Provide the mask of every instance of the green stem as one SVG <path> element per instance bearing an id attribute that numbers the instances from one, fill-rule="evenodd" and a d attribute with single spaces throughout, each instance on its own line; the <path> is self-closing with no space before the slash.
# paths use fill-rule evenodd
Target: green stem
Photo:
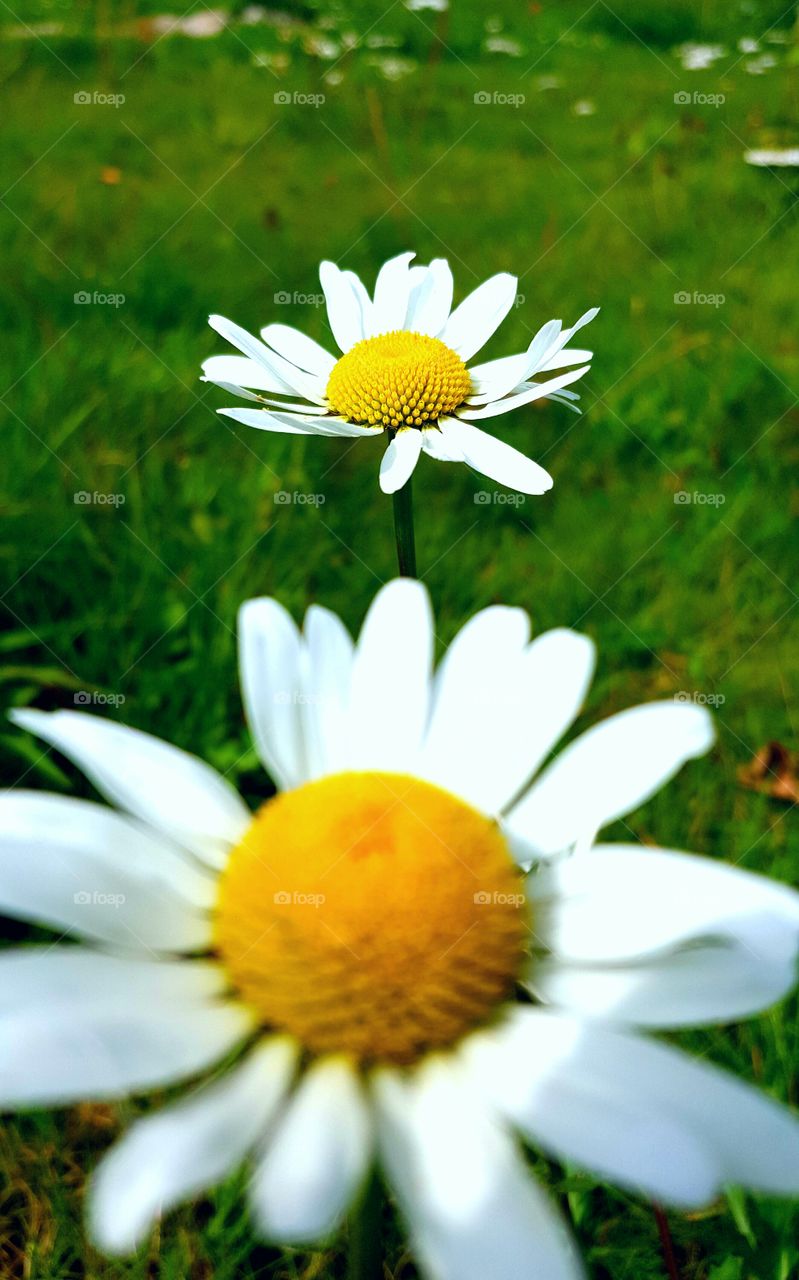
<path id="1" fill-rule="evenodd" d="M 384 1275 L 381 1232 L 382 1204 L 382 1191 L 378 1178 L 372 1174 L 361 1201 L 350 1220 L 349 1243 L 348 1280 L 382 1280 Z"/>
<path id="2" fill-rule="evenodd" d="M 412 480 L 410 477 L 403 487 L 393 494 L 393 503 L 394 523 L 399 571 L 402 577 L 417 578 L 413 514 Z"/>

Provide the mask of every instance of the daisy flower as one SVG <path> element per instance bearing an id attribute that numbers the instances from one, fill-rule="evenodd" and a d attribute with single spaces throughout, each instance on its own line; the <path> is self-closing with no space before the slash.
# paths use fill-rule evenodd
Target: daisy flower
<path id="1" fill-rule="evenodd" d="M 501 272 L 481 284 L 453 310 L 453 278 L 446 259 L 434 259 L 429 266 L 410 265 L 415 255 L 406 251 L 383 264 L 371 299 L 358 276 L 326 260 L 319 267 L 330 327 L 342 354 L 337 358 L 296 328 L 274 323 L 261 329 L 261 341 L 228 319 L 212 314 L 209 324 L 244 355 L 211 357 L 203 364 L 204 378 L 260 407 L 220 409 L 220 413 L 249 426 L 284 433 L 362 438 L 387 435 L 389 442 L 380 465 L 380 486 L 385 493 L 396 493 L 411 476 L 422 450 L 437 460 L 463 462 L 497 482 L 527 494 L 541 494 L 552 487 L 553 480 L 543 468 L 512 447 L 482 430 L 479 423 L 546 397 L 577 411 L 578 394 L 565 389 L 588 370 L 592 352 L 568 346 L 575 334 L 598 314 L 594 307 L 569 328 L 552 319 L 537 332 L 525 352 L 466 367 L 515 305 L 517 277 Z"/>
<path id="2" fill-rule="evenodd" d="M 529 639 L 528 617 L 517 608 L 489 607 L 463 626 L 434 673 L 431 607 L 420 583 L 398 579 L 377 594 L 356 645 L 336 615 L 312 605 L 302 632 L 274 599 L 251 600 L 240 612 L 241 670 L 248 720 L 258 752 L 279 791 L 254 814 L 207 764 L 142 732 L 74 711 L 15 713 L 15 721 L 73 760 L 114 807 L 35 791 L 6 793 L 0 805 L 0 910 L 80 936 L 81 943 L 8 950 L 2 955 L 3 1050 L 0 1107 L 28 1107 L 121 1097 L 192 1080 L 192 1092 L 137 1120 L 99 1165 L 88 1197 L 91 1236 L 108 1253 L 133 1251 L 161 1214 L 250 1161 L 252 1219 L 267 1239 L 298 1245 L 329 1239 L 375 1167 L 381 1168 L 407 1222 L 421 1272 L 432 1280 L 576 1280 L 582 1270 L 565 1225 L 523 1158 L 521 1141 L 667 1204 L 701 1206 L 732 1182 L 779 1194 L 799 1191 L 799 1123 L 789 1111 L 710 1064 L 694 1060 L 647 1033 L 750 1015 L 792 987 L 799 936 L 799 895 L 784 886 L 701 856 L 624 844 L 589 845 L 594 832 L 637 807 L 713 739 L 703 708 L 657 701 L 609 717 L 548 758 L 581 706 L 593 669 L 592 643 L 567 629 Z"/>

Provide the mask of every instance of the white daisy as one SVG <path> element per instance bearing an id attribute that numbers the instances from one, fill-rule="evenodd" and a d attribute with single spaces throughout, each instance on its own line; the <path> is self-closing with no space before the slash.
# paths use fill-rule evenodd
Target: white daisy
<path id="1" fill-rule="evenodd" d="M 0 799 L 0 910 L 79 935 L 83 945 L 15 948 L 2 954 L 0 1108 L 118 1097 L 213 1074 L 186 1097 L 138 1120 L 98 1166 L 89 1198 L 90 1232 L 109 1253 L 134 1250 L 159 1215 L 251 1160 L 251 1210 L 258 1229 L 273 1241 L 301 1244 L 330 1237 L 378 1160 L 407 1220 L 420 1267 L 431 1280 L 574 1280 L 582 1271 L 566 1229 L 525 1163 L 518 1138 L 659 1201 L 684 1206 L 706 1203 L 728 1182 L 779 1193 L 799 1192 L 799 1124 L 788 1111 L 740 1081 L 638 1031 L 736 1019 L 771 1004 L 793 985 L 799 935 L 799 896 L 788 888 L 703 857 L 630 845 L 586 846 L 593 832 L 637 807 L 713 738 L 707 712 L 690 704 L 652 703 L 609 717 L 543 764 L 580 709 L 595 660 L 588 638 L 559 629 L 529 641 L 529 619 L 517 608 L 489 607 L 466 623 L 432 673 L 433 627 L 422 585 L 399 579 L 379 592 L 355 646 L 336 615 L 312 605 L 302 634 L 275 600 L 251 600 L 240 613 L 241 665 L 247 715 L 260 756 L 280 791 L 252 816 L 223 777 L 194 757 L 143 733 L 78 712 L 19 711 L 14 719 L 73 760 L 117 809 L 55 795 L 13 791 Z"/>
<path id="2" fill-rule="evenodd" d="M 575 334 L 598 314 L 594 307 L 569 328 L 552 319 L 538 331 L 525 352 L 466 367 L 515 305 L 518 279 L 504 272 L 489 278 L 452 310 L 453 278 L 446 259 L 434 259 L 429 266 L 409 266 L 415 255 L 407 251 L 386 262 L 380 270 L 372 299 L 357 275 L 325 260 L 319 267 L 331 331 L 343 355 L 337 358 L 301 332 L 279 323 L 261 329 L 262 342 L 222 316 L 212 315 L 209 324 L 244 356 L 214 356 L 203 363 L 204 379 L 261 407 L 220 409 L 220 413 L 252 427 L 284 433 L 354 437 L 389 436 L 389 442 L 380 466 L 380 485 L 385 493 L 394 493 L 408 481 L 423 450 L 437 460 L 462 462 L 500 483 L 528 494 L 541 494 L 552 487 L 552 477 L 540 466 L 475 424 L 547 397 L 577 411 L 578 394 L 565 389 L 587 371 L 593 352 L 568 346 Z"/>

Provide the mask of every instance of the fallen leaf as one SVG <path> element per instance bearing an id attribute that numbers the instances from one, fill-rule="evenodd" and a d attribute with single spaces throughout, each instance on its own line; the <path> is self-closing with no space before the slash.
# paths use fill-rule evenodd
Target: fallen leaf
<path id="1" fill-rule="evenodd" d="M 118 185 L 122 179 L 122 172 L 120 168 L 112 166 L 106 166 L 101 169 L 100 176 L 100 181 L 106 185 Z"/>
<path id="2" fill-rule="evenodd" d="M 739 782 L 744 786 L 774 799 L 792 803 L 799 803 L 799 753 L 789 751 L 782 743 L 771 741 L 760 748 L 749 763 L 739 768 L 738 773 Z"/>

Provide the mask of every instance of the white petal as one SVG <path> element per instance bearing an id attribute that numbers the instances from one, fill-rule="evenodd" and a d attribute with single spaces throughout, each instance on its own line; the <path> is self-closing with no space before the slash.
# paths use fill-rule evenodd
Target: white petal
<path id="1" fill-rule="evenodd" d="M 360 312 L 362 336 L 366 337 L 370 328 L 373 306 L 372 301 L 365 286 L 358 275 L 354 271 L 346 270 L 341 273 L 354 294 Z"/>
<path id="2" fill-rule="evenodd" d="M 544 866 L 528 880 L 530 892 L 540 904 L 536 928 L 556 956 L 576 962 L 619 963 L 656 954 L 687 942 L 728 941 L 749 949 L 752 964 L 781 965 L 796 954 L 799 937 L 799 894 L 789 887 L 709 858 L 633 845 L 602 845 Z"/>
<path id="3" fill-rule="evenodd" d="M 451 271 L 446 259 L 434 259 L 426 269 L 422 268 L 426 274 L 418 286 L 412 291 L 405 324 L 406 329 L 438 337 L 448 320 L 452 304 L 453 290 L 453 280 Z"/>
<path id="4" fill-rule="evenodd" d="M 291 388 L 262 364 L 248 357 L 223 355 L 212 357 L 203 362 L 202 369 L 208 381 L 222 385 L 230 385 L 264 391 L 291 394 Z"/>
<path id="5" fill-rule="evenodd" d="M 522 609 L 492 606 L 477 613 L 461 628 L 447 649 L 436 672 L 432 695 L 432 710 L 419 767 L 422 776 L 476 804 L 473 798 L 483 785 L 484 762 L 494 749 L 494 741 L 488 741 L 488 727 L 493 719 L 493 707 L 499 696 L 506 693 L 504 673 L 518 664 L 529 639 L 530 624 L 527 614 Z"/>
<path id="6" fill-rule="evenodd" d="M 331 261 L 323 261 L 320 266 L 320 282 L 326 298 L 328 320 L 334 337 L 341 350 L 345 352 L 362 339 L 365 335 L 361 301 L 351 279 L 353 273 L 343 272 Z"/>
<path id="7" fill-rule="evenodd" d="M 255 1171 L 251 1188 L 251 1202 L 257 1223 L 267 1239 L 294 1244 L 311 1243 L 326 1239 L 333 1233 L 367 1173 L 372 1153 L 371 1120 L 357 1075 L 348 1062 L 338 1059 L 322 1059 L 307 1071 L 273 1135 L 269 1137 L 264 1156 Z"/>
<path id="8" fill-rule="evenodd" d="M 509 823 L 542 857 L 564 849 L 579 839 L 592 838 L 600 828 L 637 808 L 668 781 L 689 760 L 707 752 L 714 739 L 712 720 L 704 708 L 671 702 L 657 702 L 628 709 L 591 728 L 563 750 L 509 815 Z"/>
<path id="9" fill-rule="evenodd" d="M 511 446 L 464 421 L 456 419 L 441 419 L 440 428 L 446 439 L 446 444 L 461 452 L 466 463 L 475 470 L 508 487 L 527 494 L 539 495 L 549 490 L 553 483 L 552 477 L 543 468 Z"/>
<path id="10" fill-rule="evenodd" d="M 433 623 L 428 593 L 421 583 L 400 577 L 389 583 L 378 592 L 371 605 L 358 640 L 353 667 L 349 727 L 350 768 L 413 772 L 417 762 L 428 715 L 433 641 Z"/>
<path id="11" fill-rule="evenodd" d="M 309 779 L 341 771 L 346 765 L 346 751 L 345 738 L 349 703 L 354 646 L 351 636 L 336 614 L 318 605 L 312 605 L 307 612 L 304 628 L 307 673 L 306 680 L 306 696 L 303 706 Z"/>
<path id="12" fill-rule="evenodd" d="M 477 1086 L 487 1094 L 501 1118 L 519 1130 L 533 1145 L 635 1192 L 685 1207 L 704 1203 L 712 1198 L 719 1182 L 720 1164 L 683 1115 L 642 1101 L 645 1085 L 630 1091 L 621 1087 L 605 1067 L 594 1072 L 589 1054 L 593 1041 L 576 1019 L 527 1008 L 494 1034 L 476 1037 L 464 1045 L 463 1056 Z"/>
<path id="13" fill-rule="evenodd" d="M 491 1090 L 500 1112 L 548 1149 L 657 1198 L 683 1206 L 700 1205 L 712 1199 L 728 1182 L 761 1191 L 795 1195 L 799 1192 L 799 1120 L 791 1112 L 729 1074 L 667 1046 L 621 1031 L 528 1009 L 518 1016 L 499 1053 L 483 1051 L 481 1083 Z"/>
<path id="14" fill-rule="evenodd" d="M 398 255 L 386 262 L 379 271 L 375 287 L 373 307 L 367 337 L 404 328 L 410 291 L 409 265 L 415 254 L 409 251 Z"/>
<path id="15" fill-rule="evenodd" d="M 593 358 L 593 351 L 583 349 L 567 348 L 545 362 L 537 371 L 546 372 L 581 364 L 588 364 Z"/>
<path id="16" fill-rule="evenodd" d="M 399 429 L 391 440 L 382 458 L 380 469 L 380 487 L 384 493 L 393 494 L 405 485 L 412 474 L 418 460 L 422 447 L 422 431 L 414 428 Z"/>
<path id="17" fill-rule="evenodd" d="M 104 806 L 67 797 L 18 790 L 0 794 L 0 911 L 127 949 L 191 951 L 208 945 L 211 933 L 208 911 L 215 895 L 214 881 L 169 843 L 140 825 Z"/>
<path id="18" fill-rule="evenodd" d="M 222 865 L 231 846 L 238 841 L 252 818 L 232 786 L 204 761 L 151 735 L 96 716 L 69 711 L 46 712 L 30 709 L 10 713 L 13 722 L 44 739 L 72 760 L 107 798 L 170 836 L 213 865 Z"/>
<path id="19" fill-rule="evenodd" d="M 545 382 L 527 385 L 525 389 L 475 409 L 459 409 L 459 416 L 470 421 L 483 420 L 500 415 L 548 396 L 582 377 L 591 366 L 587 365 L 571 370 Z"/>
<path id="20" fill-rule="evenodd" d="M 112 1008 L 82 1004 L 67 1008 L 30 1008 L 0 1016 L 0 1109 L 65 1105 L 74 1101 L 112 1099 L 175 1083 L 207 1068 L 231 1050 L 254 1028 L 251 1014 L 232 1004 L 183 1004 L 153 999 L 150 1007 L 118 1005 Z"/>
<path id="21" fill-rule="evenodd" d="M 226 990 L 227 979 L 222 967 L 210 962 L 154 960 L 107 954 L 79 946 L 39 946 L 8 949 L 0 953 L 0 1014 L 32 1008 L 42 1012 L 90 1007 L 94 1010 L 139 1007 L 145 1011 L 154 1004 L 203 1005 Z"/>
<path id="22" fill-rule="evenodd" d="M 422 1272 L 435 1280 L 508 1280 L 575 1280 L 583 1274 L 574 1246 L 563 1224 L 526 1167 L 509 1136 L 493 1120 L 480 1094 L 466 1087 L 461 1073 L 451 1064 L 438 1059 L 409 1080 L 384 1072 L 376 1079 L 381 1155 L 411 1231 L 412 1243 Z"/>
<path id="23" fill-rule="evenodd" d="M 515 635 L 501 632 L 506 612 L 511 621 L 515 611 L 495 609 L 480 615 L 485 625 L 463 633 L 471 644 L 453 646 L 454 660 L 447 653 L 436 681 L 436 698 L 422 766 L 426 776 L 467 799 L 483 812 L 496 813 L 512 800 L 577 714 L 593 672 L 594 650 L 589 639 L 566 630 L 554 630 L 538 637 L 530 647 L 517 647 Z"/>
<path id="24" fill-rule="evenodd" d="M 541 327 L 534 337 L 528 348 L 528 355 L 530 359 L 530 370 L 526 377 L 530 377 L 541 368 L 544 361 L 557 344 L 562 332 L 562 322 L 558 320 L 552 320 Z"/>
<path id="25" fill-rule="evenodd" d="M 278 787 L 284 790 L 296 787 L 309 778 L 303 731 L 302 703 L 305 693 L 299 631 L 289 613 L 274 599 L 262 598 L 248 601 L 240 608 L 238 621 L 239 659 L 243 698 L 248 722 L 259 756 Z"/>
<path id="26" fill-rule="evenodd" d="M 327 419 L 324 415 L 312 422 L 306 418 L 298 416 L 294 418 L 287 415 L 278 416 L 265 410 L 249 410 L 232 407 L 218 410 L 219 414 L 256 429 L 270 431 L 281 434 L 316 435 L 328 435 L 324 428 Z"/>
<path id="27" fill-rule="evenodd" d="M 211 327 L 233 345 L 266 369 L 284 385 L 290 392 L 298 392 L 311 401 L 323 405 L 325 401 L 324 395 L 326 380 L 304 372 L 278 354 L 266 347 L 263 343 L 234 322 L 218 315 L 211 315 L 208 320 Z"/>
<path id="28" fill-rule="evenodd" d="M 547 367 L 547 362 L 555 358 L 571 341 L 577 332 L 593 320 L 599 312 L 600 308 L 594 307 L 585 312 L 571 327 L 562 331 L 546 352 L 542 367 Z"/>
<path id="29" fill-rule="evenodd" d="M 516 297 L 517 283 L 516 277 L 507 273 L 499 273 L 484 282 L 463 300 L 450 316 L 441 334 L 441 339 L 459 355 L 466 362 L 487 342 L 513 306 Z"/>
<path id="30" fill-rule="evenodd" d="M 325 413 L 320 414 L 320 405 L 284 398 L 275 398 L 247 392 L 243 388 L 232 386 L 228 384 L 219 384 L 223 389 L 259 405 L 263 408 L 275 409 L 279 411 L 275 416 L 279 419 L 283 416 L 288 416 L 290 421 L 294 422 L 298 420 L 292 415 L 298 415 L 301 422 L 308 420 L 315 421 L 320 418 L 325 423 L 328 419 L 329 415 Z"/>
<path id="31" fill-rule="evenodd" d="M 94 1176 L 89 1195 L 89 1231 L 98 1248 L 109 1254 L 129 1254 L 139 1245 L 156 1220 L 180 1202 L 216 1185 L 240 1164 L 259 1139 L 285 1095 L 296 1060 L 296 1051 L 286 1039 L 276 1039 L 256 1048 L 241 1065 L 177 1103 L 138 1121 L 103 1159 Z"/>
<path id="32" fill-rule="evenodd" d="M 326 381 L 337 360 L 316 341 L 292 327 L 277 323 L 263 327 L 261 334 L 264 342 L 281 356 L 301 369 Z"/>
<path id="33" fill-rule="evenodd" d="M 247 390 L 243 386 L 226 381 L 222 381 L 201 376 L 200 381 L 210 383 L 217 386 L 229 394 L 260 405 L 270 404 L 274 405 L 278 403 L 288 406 L 290 401 L 284 400 L 278 401 L 274 399 L 268 399 L 257 393 Z"/>
<path id="34" fill-rule="evenodd" d="M 441 426 L 437 426 L 421 428 L 422 446 L 424 451 L 437 461 L 454 462 L 465 462 L 463 451 L 455 439 L 445 434 Z M 446 425 L 447 419 L 442 419 L 442 423 Z"/>
<path id="35" fill-rule="evenodd" d="M 795 927 L 793 947 L 786 947 L 782 956 L 754 951 L 749 941 L 738 946 L 730 942 L 694 946 L 625 965 L 572 965 L 554 959 L 536 962 L 529 987 L 545 1003 L 558 1005 L 589 1018 L 659 1028 L 732 1022 L 753 1015 L 783 998 L 795 986 L 799 931 Z"/>
<path id="36" fill-rule="evenodd" d="M 501 397 L 509 393 L 538 369 L 543 355 L 551 346 L 561 327 L 560 321 L 552 320 L 542 327 L 532 340 L 526 352 L 519 355 L 498 359 L 469 369 L 473 392 L 467 399 L 467 404 L 483 404 Z"/>
<path id="37" fill-rule="evenodd" d="M 555 628 L 536 638 L 523 657 L 518 672 L 519 683 L 516 724 L 507 726 L 507 735 L 516 740 L 516 767 L 508 760 L 509 781 L 515 789 L 507 793 L 509 800 L 539 766 L 576 718 L 586 696 L 593 674 L 595 663 L 595 648 L 590 638 L 565 628 Z"/>
<path id="38" fill-rule="evenodd" d="M 238 408 L 219 409 L 220 414 L 257 429 L 289 434 L 356 437 L 381 434 L 382 429 L 351 424 L 340 419 L 327 415 L 312 417 Z"/>

